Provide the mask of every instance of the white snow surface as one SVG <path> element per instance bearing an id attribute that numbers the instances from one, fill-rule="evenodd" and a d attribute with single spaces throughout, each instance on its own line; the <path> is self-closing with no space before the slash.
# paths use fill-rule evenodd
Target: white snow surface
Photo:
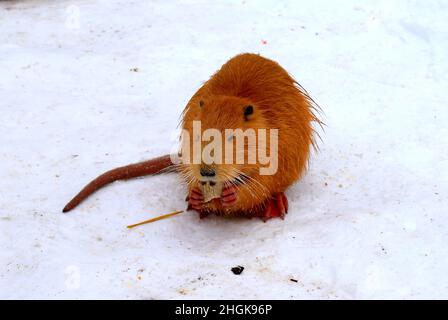
<path id="1" fill-rule="evenodd" d="M 122 1 L 35 1 L 0 1 L 0 298 L 137 299 L 378 299 L 448 298 L 448 5 L 446 1 Z M 60 212 L 65 203 L 95 176 L 109 169 L 171 152 L 181 111 L 194 92 L 228 59 L 241 52 L 254 52 L 277 61 L 307 89 L 323 110 L 324 131 L 320 130 L 320 150 L 312 155 L 307 176 L 287 190 L 291 210 L 285 220 L 227 219 L 216 217 L 200 220 L 194 211 L 131 230 L 126 225 L 186 207 L 186 188 L 174 173 L 112 184 L 101 190 L 67 215 Z M 238 265 L 246 267 L 241 275 L 234 275 L 229 269 Z"/>

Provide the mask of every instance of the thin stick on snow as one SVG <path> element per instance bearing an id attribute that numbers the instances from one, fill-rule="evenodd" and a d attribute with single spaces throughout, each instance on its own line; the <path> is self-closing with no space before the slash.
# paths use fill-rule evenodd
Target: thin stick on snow
<path id="1" fill-rule="evenodd" d="M 185 211 L 177 211 L 163 215 L 147 220 L 131 225 L 127 226 L 127 228 L 134 228 L 134 227 L 150 223 L 170 217 L 181 213 Z"/>

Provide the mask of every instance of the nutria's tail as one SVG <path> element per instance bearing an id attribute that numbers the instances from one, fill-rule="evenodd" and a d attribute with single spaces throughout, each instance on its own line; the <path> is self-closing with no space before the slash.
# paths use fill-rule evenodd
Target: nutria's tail
<path id="1" fill-rule="evenodd" d="M 147 175 L 159 173 L 173 164 L 169 154 L 161 157 L 156 158 L 146 161 L 117 168 L 106 172 L 99 176 L 84 187 L 63 209 L 63 212 L 67 212 L 75 207 L 86 198 L 97 190 L 105 185 L 118 180 L 124 180 Z"/>

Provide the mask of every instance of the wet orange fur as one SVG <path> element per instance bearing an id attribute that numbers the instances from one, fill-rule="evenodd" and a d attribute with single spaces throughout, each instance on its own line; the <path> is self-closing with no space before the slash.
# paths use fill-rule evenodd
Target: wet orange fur
<path id="1" fill-rule="evenodd" d="M 239 187 L 237 202 L 231 207 L 223 208 L 218 198 L 204 206 L 204 210 L 224 215 L 228 214 L 247 215 L 256 214 L 274 194 L 284 191 L 302 176 L 309 158 L 310 148 L 314 143 L 312 122 L 321 123 L 314 113 L 315 109 L 311 99 L 300 86 L 278 63 L 255 54 L 240 54 L 226 62 L 194 95 L 188 103 L 184 111 L 181 123 L 183 129 L 187 130 L 192 137 L 192 121 L 201 120 L 202 129 L 215 128 L 219 130 L 241 128 L 275 128 L 279 130 L 278 154 L 278 169 L 276 175 L 260 175 L 258 171 L 259 165 L 232 165 L 226 164 L 214 165 L 217 175 L 217 179 L 222 181 L 235 174 L 235 169 L 240 170 L 258 182 L 247 182 Z M 190 190 L 198 186 L 200 177 L 199 164 L 188 164 L 180 167 L 179 172 L 185 176 Z M 249 121 L 245 121 L 243 113 L 246 105 L 252 105 L 254 109 L 254 114 L 250 116 Z"/>

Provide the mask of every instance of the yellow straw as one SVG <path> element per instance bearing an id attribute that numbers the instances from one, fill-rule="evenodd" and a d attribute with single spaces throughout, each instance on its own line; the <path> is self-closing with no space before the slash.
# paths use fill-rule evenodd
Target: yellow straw
<path id="1" fill-rule="evenodd" d="M 176 211 L 171 213 L 170 213 L 153 218 L 148 220 L 144 221 L 131 225 L 127 226 L 127 228 L 134 228 L 134 227 L 150 223 L 167 218 L 181 213 L 185 211 Z"/>

